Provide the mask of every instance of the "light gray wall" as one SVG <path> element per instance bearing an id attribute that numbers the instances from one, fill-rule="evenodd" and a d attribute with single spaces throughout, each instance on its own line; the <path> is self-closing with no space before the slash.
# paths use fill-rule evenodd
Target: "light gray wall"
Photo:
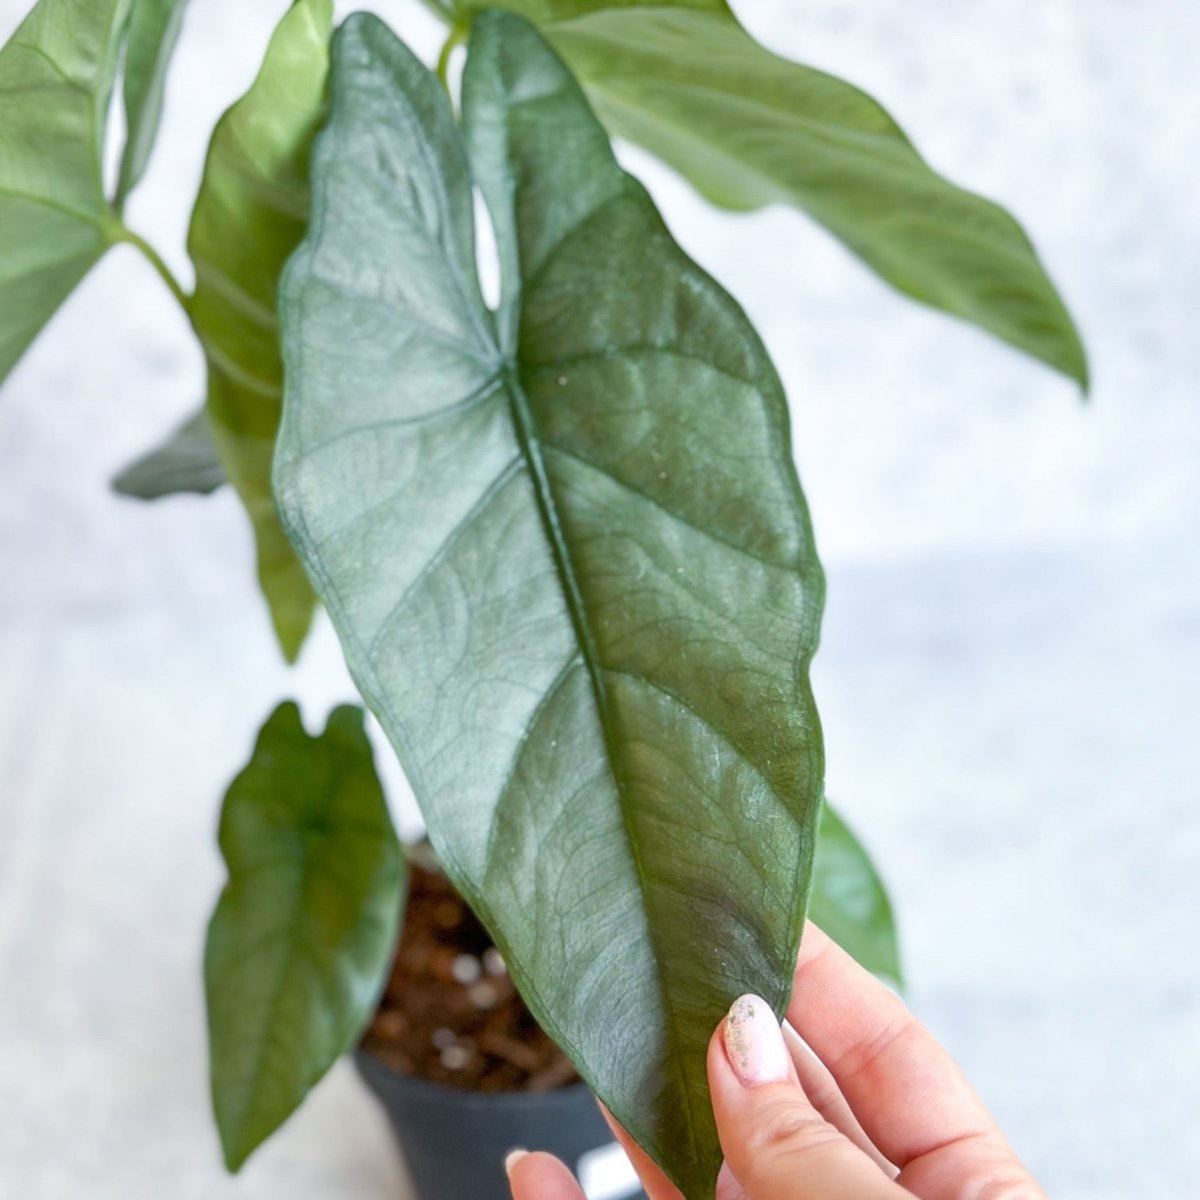
<path id="1" fill-rule="evenodd" d="M 1009 205 L 1025 222 L 1078 315 L 1093 356 L 1094 398 L 1085 408 L 1067 384 L 968 329 L 897 299 L 818 229 L 785 210 L 734 218 L 707 211 L 678 180 L 631 152 L 679 237 L 749 308 L 777 359 L 793 401 L 797 453 L 830 577 L 828 623 L 816 674 L 829 742 L 829 789 L 885 866 L 901 917 L 913 1005 L 948 1042 L 1056 1198 L 1074 1200 L 1191 1194 L 1200 1171 L 1200 960 L 1195 953 L 1200 826 L 1194 758 L 1200 666 L 1200 394 L 1200 223 L 1197 219 L 1200 11 L 1185 0 L 874 0 L 741 0 L 746 23 L 778 50 L 843 74 L 884 99 L 938 168 Z M 208 1118 L 198 964 L 203 924 L 221 878 L 212 840 L 216 801 L 268 707 L 284 693 L 302 696 L 311 720 L 351 690 L 325 627 L 291 675 L 278 664 L 252 583 L 248 532 L 230 494 L 143 507 L 108 497 L 105 480 L 196 403 L 202 385 L 199 355 L 155 277 L 124 248 L 96 271 L 10 378 L 0 406 L 0 1192 L 30 1198 L 395 1197 L 400 1183 L 381 1121 L 342 1068 L 236 1182 L 224 1180 Z M 184 276 L 183 232 L 211 121 L 248 81 L 282 0 L 196 0 L 172 79 L 164 141 L 129 216 Z M 427 56 L 437 45 L 434 24 L 415 3 L 379 5 Z M 16 26 L 27 0 L 0 0 L 0 37 Z"/>

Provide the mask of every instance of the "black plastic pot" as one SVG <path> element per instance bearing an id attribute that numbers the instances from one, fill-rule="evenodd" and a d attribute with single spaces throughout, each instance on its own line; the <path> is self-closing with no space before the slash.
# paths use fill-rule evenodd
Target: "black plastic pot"
<path id="1" fill-rule="evenodd" d="M 613 1141 L 590 1090 L 582 1083 L 548 1092 L 487 1094 L 455 1090 L 395 1072 L 370 1053 L 360 1049 L 353 1054 L 358 1071 L 384 1107 L 403 1154 L 418 1200 L 510 1200 L 503 1165 L 504 1156 L 515 1147 L 550 1151 L 577 1171 L 581 1159 Z M 612 1200 L 645 1200 L 643 1191 L 635 1189 L 623 1193 L 604 1192 Z"/>

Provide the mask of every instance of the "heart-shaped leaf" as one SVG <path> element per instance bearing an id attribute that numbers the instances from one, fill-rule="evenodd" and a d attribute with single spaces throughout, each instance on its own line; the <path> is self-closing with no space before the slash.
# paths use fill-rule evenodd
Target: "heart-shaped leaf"
<path id="1" fill-rule="evenodd" d="M 181 31 L 187 0 L 132 0 L 125 54 L 123 93 L 126 122 L 126 141 L 120 168 L 115 203 L 120 208 L 128 194 L 139 182 L 149 161 L 160 123 L 168 67 Z"/>
<path id="2" fill-rule="evenodd" d="M 216 452 L 205 411 L 201 409 L 176 429 L 162 445 L 142 456 L 121 471 L 113 481 L 113 488 L 117 493 L 137 499 L 152 500 L 180 493 L 210 494 L 226 481 L 224 471 Z"/>
<path id="3" fill-rule="evenodd" d="M 823 587 L 792 456 L 785 398 L 763 346 L 736 303 L 677 248 L 642 187 L 622 171 L 574 79 L 528 22 L 496 11 L 475 22 L 463 87 L 470 166 L 448 101 L 432 75 L 373 17 L 351 17 L 335 39 L 331 118 L 313 156 L 314 221 L 281 286 L 287 390 L 275 475 L 280 511 L 339 632 L 353 675 L 402 757 L 444 866 L 495 936 L 529 1005 L 618 1118 L 694 1200 L 711 1196 L 720 1157 L 707 1093 L 705 1055 L 710 1034 L 736 995 L 754 989 L 781 1011 L 788 995 L 802 925 L 822 784 L 822 744 L 806 673 L 816 639 Z M 476 276 L 471 171 L 490 204 L 505 280 L 498 319 L 484 306 Z"/>
<path id="4" fill-rule="evenodd" d="M 294 660 L 310 625 L 316 600 L 280 526 L 270 488 L 271 463 L 282 403 L 282 369 L 275 296 L 281 269 L 306 229 L 309 203 L 307 173 L 310 143 L 323 115 L 332 11 L 332 0 L 296 0 L 274 33 L 261 70 L 248 92 L 225 113 L 214 132 L 189 232 L 188 247 L 196 268 L 196 291 L 191 303 L 192 321 L 205 349 L 208 367 L 208 413 L 220 458 L 252 521 L 256 538 L 259 578 L 284 655 Z"/>
<path id="5" fill-rule="evenodd" d="M 608 128 L 651 151 L 679 171 L 714 203 L 733 209 L 751 209 L 776 202 L 797 206 L 826 227 L 883 278 L 908 296 L 970 322 L 1061 371 L 1087 389 L 1088 373 L 1084 349 L 1070 316 L 1021 226 L 1000 206 L 951 184 L 928 166 L 889 114 L 867 94 L 842 80 L 770 53 L 745 32 L 723 0 L 496 0 L 499 4 L 535 18 L 579 77 Z M 468 14 L 493 0 L 460 0 L 459 11 Z"/>
<path id="6" fill-rule="evenodd" d="M 354 1044 L 374 1010 L 394 949 L 404 897 L 404 858 L 392 826 L 358 707 L 335 708 L 322 735 L 309 737 L 294 703 L 283 703 L 264 724 L 249 763 L 231 784 L 223 805 L 219 841 L 230 875 L 209 925 L 205 961 L 213 1103 L 226 1161 L 234 1171 L 292 1112 L 333 1063 Z"/>
<path id="7" fill-rule="evenodd" d="M 101 163 L 105 124 L 130 0 L 41 0 L 0 51 L 0 383 L 58 307 L 120 234 L 102 188 Z"/>
<path id="8" fill-rule="evenodd" d="M 892 908 L 884 885 L 868 855 L 851 830 L 832 808 L 826 805 L 822 811 L 808 916 L 867 969 L 898 986 L 903 983 L 897 935 Z"/>

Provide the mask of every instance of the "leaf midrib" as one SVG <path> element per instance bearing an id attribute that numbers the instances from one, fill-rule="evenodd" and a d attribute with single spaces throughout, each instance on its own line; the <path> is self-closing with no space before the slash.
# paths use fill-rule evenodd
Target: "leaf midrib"
<path id="1" fill-rule="evenodd" d="M 515 363 L 507 362 L 502 371 L 521 454 L 527 464 L 543 528 L 549 542 L 583 664 L 587 671 L 597 707 L 608 764 L 622 816 L 622 824 L 646 914 L 646 934 L 653 947 L 658 988 L 667 1017 L 663 1029 L 671 1050 L 670 1059 L 674 1064 L 682 1062 L 670 990 L 663 975 L 659 939 L 649 912 L 649 877 L 628 803 L 626 782 L 622 771 L 623 753 L 613 733 L 612 705 L 604 678 L 604 669 L 591 627 L 582 591 L 572 561 L 543 457 L 541 440 Z M 692 1096 L 685 1077 L 679 1074 L 680 1091 L 686 1114 L 686 1128 L 692 1152 L 696 1150 L 696 1120 Z"/>

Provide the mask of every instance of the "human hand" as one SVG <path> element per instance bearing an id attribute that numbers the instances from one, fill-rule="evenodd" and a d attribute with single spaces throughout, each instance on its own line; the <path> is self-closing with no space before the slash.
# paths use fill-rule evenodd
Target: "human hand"
<path id="1" fill-rule="evenodd" d="M 904 1004 L 813 925 L 808 924 L 799 958 L 787 1023 L 781 1030 L 765 1001 L 747 996 L 736 1002 L 709 1042 L 708 1074 L 717 1129 L 726 1161 L 718 1181 L 717 1200 L 901 1200 L 914 1195 L 929 1200 L 1046 1200 L 944 1048 L 910 1013 Z M 513 1200 L 584 1200 L 584 1194 L 564 1164 L 548 1154 L 515 1152 L 507 1162 Z M 622 1130 L 613 1125 L 652 1200 L 682 1200 L 678 1191 Z"/>

